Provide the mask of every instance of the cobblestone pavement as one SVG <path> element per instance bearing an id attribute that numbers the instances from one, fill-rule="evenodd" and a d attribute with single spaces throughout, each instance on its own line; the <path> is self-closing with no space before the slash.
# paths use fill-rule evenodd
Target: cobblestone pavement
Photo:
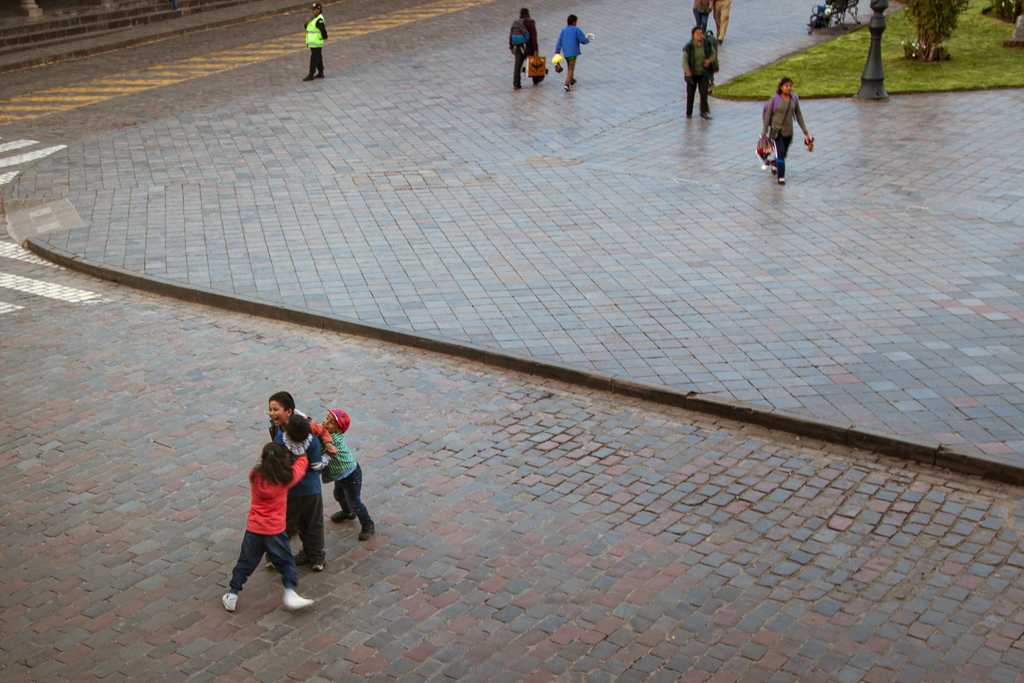
<path id="1" fill-rule="evenodd" d="M 655 0 L 637 6 L 599 0 L 580 8 L 559 1 L 536 4 L 543 48 L 548 51 L 567 10 L 579 10 L 582 27 L 599 35 L 581 59 L 578 90 L 567 96 L 553 82 L 512 92 L 502 40 L 517 3 L 499 2 L 327 47 L 329 78 L 310 87 L 294 81 L 304 68 L 296 56 L 118 100 L 116 110 L 98 106 L 51 117 L 57 130 L 138 115 L 147 123 L 85 137 L 19 178 L 20 197 L 67 195 L 90 226 L 49 237 L 49 243 L 94 261 L 183 282 L 489 347 L 974 452 L 1017 463 L 1024 456 L 1023 193 L 1020 188 L 1021 90 L 897 98 L 884 105 L 832 100 L 803 103 L 819 145 L 812 156 L 795 149 L 789 186 L 782 192 L 757 170 L 752 151 L 760 104 L 714 102 L 714 122 L 685 121 L 680 114 L 679 49 L 691 20 L 686 2 Z M 803 29 L 808 6 L 801 0 L 760 3 L 737 0 L 723 59 L 722 79 L 816 40 Z"/>
<path id="2" fill-rule="evenodd" d="M 0 566 L 0 675 L 5 681 L 116 680 L 818 681 L 1012 681 L 1024 678 L 1024 592 L 1021 491 L 846 449 L 783 437 L 770 432 L 360 339 L 328 334 L 144 295 L 38 263 L 6 241 L 0 244 L 0 371 L 18 396 L 0 407 L 0 527 L 5 539 Z M 252 577 L 234 615 L 218 603 L 238 549 L 247 505 L 246 473 L 264 440 L 264 397 L 283 386 L 293 389 L 307 411 L 342 403 L 353 415 L 351 438 L 366 472 L 365 494 L 380 533 L 368 543 L 357 542 L 353 525 L 328 525 L 326 572 L 302 575 L 300 589 L 318 602 L 308 613 L 280 611 L 276 575 L 261 571 Z"/>

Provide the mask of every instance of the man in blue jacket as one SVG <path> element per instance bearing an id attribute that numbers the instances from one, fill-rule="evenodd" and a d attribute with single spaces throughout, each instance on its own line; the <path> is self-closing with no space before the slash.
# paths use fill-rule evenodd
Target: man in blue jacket
<path id="1" fill-rule="evenodd" d="M 556 54 L 561 53 L 567 64 L 567 72 L 564 87 L 565 91 L 569 92 L 575 83 L 574 73 L 576 61 L 581 52 L 581 45 L 589 43 L 592 36 L 586 34 L 576 26 L 578 19 L 576 15 L 572 14 L 567 17 L 567 26 L 562 29 L 558 37 L 554 52 Z"/>

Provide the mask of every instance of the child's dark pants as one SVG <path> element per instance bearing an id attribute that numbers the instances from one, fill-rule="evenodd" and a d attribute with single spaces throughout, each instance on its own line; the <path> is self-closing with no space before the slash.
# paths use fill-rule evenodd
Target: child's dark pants
<path id="1" fill-rule="evenodd" d="M 346 477 L 335 481 L 333 494 L 335 499 L 340 505 L 344 513 L 349 514 L 355 513 L 360 522 L 361 528 L 373 527 L 373 521 L 370 517 L 367 509 L 361 500 L 362 475 L 361 468 L 357 463 L 355 470 Z"/>
<path id="2" fill-rule="evenodd" d="M 311 564 L 318 564 L 325 559 L 324 542 L 323 500 L 321 494 L 289 497 L 287 501 L 287 519 L 286 524 L 289 535 L 297 531 L 302 543 L 302 549 Z"/>
<path id="3" fill-rule="evenodd" d="M 230 586 L 231 591 L 238 593 L 257 566 L 266 552 L 271 562 L 281 575 L 284 588 L 295 588 L 298 583 L 297 571 L 286 534 L 264 535 L 246 531 L 241 546 L 239 558 L 233 571 Z"/>

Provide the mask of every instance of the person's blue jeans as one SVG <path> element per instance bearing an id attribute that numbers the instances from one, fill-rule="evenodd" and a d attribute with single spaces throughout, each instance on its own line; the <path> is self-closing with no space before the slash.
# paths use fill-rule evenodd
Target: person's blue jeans
<path id="1" fill-rule="evenodd" d="M 694 8 L 693 13 L 695 20 L 695 26 L 699 26 L 702 30 L 706 32 L 710 14 L 710 12 L 702 12 Z"/>
<path id="2" fill-rule="evenodd" d="M 286 533 L 271 535 L 256 534 L 247 530 L 243 538 L 239 558 L 233 570 L 230 586 L 232 592 L 238 593 L 266 553 L 269 557 L 271 562 L 280 574 L 285 588 L 295 588 L 298 584 L 297 570 Z"/>
<path id="3" fill-rule="evenodd" d="M 785 178 L 785 159 L 794 136 L 783 136 L 780 132 L 774 139 L 777 153 L 775 162 L 778 178 Z"/>
<path id="4" fill-rule="evenodd" d="M 355 470 L 346 477 L 335 481 L 333 493 L 335 499 L 340 505 L 345 514 L 356 514 L 363 529 L 373 525 L 373 521 L 370 517 L 367 509 L 361 500 L 362 475 L 361 468 L 357 463 Z"/>

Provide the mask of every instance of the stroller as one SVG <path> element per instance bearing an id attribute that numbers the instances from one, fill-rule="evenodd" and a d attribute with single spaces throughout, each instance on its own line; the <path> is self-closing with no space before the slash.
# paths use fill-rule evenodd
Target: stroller
<path id="1" fill-rule="evenodd" d="M 812 33 L 816 29 L 825 29 L 845 25 L 847 18 L 856 24 L 860 24 L 858 16 L 858 8 L 859 0 L 825 0 L 825 4 L 814 5 L 808 24 L 808 34 Z"/>
<path id="2" fill-rule="evenodd" d="M 808 34 L 812 33 L 816 29 L 823 29 L 829 27 L 832 20 L 833 8 L 831 4 L 826 3 L 817 5 L 813 7 L 808 24 Z"/>

